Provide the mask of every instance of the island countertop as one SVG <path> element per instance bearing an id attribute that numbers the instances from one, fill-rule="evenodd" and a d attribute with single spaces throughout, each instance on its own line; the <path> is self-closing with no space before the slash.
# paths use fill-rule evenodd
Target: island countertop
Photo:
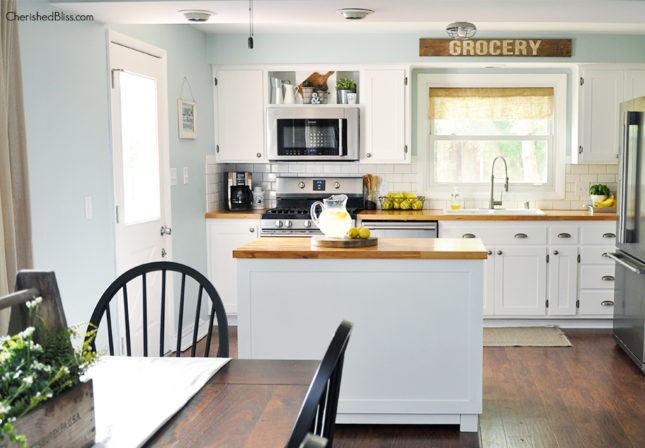
<path id="1" fill-rule="evenodd" d="M 309 238 L 293 237 L 260 237 L 233 251 L 233 258 L 294 259 L 401 259 L 448 260 L 469 259 L 474 260 L 487 258 L 487 251 L 480 239 L 426 238 L 379 238 L 376 246 L 348 248 L 313 247 Z"/>

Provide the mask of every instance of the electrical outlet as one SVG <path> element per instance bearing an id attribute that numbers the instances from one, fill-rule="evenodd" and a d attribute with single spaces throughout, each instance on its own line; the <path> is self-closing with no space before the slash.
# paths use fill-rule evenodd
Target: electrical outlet
<path id="1" fill-rule="evenodd" d="M 177 168 L 170 168 L 170 185 L 172 186 L 176 186 L 177 184 Z"/>

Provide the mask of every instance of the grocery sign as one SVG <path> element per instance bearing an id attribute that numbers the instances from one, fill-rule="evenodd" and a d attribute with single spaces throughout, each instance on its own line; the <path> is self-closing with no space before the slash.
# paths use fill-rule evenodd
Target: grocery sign
<path id="1" fill-rule="evenodd" d="M 440 39 L 434 39 L 420 38 L 419 43 L 419 56 L 476 56 L 519 57 L 572 57 L 572 39 L 566 39 Z"/>

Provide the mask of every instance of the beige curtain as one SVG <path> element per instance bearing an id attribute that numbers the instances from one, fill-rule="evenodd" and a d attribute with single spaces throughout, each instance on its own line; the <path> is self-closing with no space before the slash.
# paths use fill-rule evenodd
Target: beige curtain
<path id="1" fill-rule="evenodd" d="M 2 215 L 0 221 L 0 295 L 13 291 L 16 274 L 18 270 L 32 267 L 31 229 L 24 113 L 22 94 L 22 84 L 17 22 L 6 20 L 7 13 L 16 11 L 16 0 L 1 0 L 0 5 L 0 208 Z M 5 325 L 0 315 L 0 329 L 4 333 Z"/>
<path id="2" fill-rule="evenodd" d="M 429 92 L 430 98 L 429 119 L 491 119 L 491 118 L 511 120 L 547 118 L 553 116 L 553 104 L 554 88 L 431 88 Z"/>

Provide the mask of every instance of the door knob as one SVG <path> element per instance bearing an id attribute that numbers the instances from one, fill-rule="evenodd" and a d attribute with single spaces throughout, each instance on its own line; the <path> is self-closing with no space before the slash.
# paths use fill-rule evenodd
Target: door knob
<path id="1" fill-rule="evenodd" d="M 165 226 L 161 226 L 160 233 L 161 236 L 167 235 L 171 235 L 172 233 L 172 229 L 169 227 Z"/>

